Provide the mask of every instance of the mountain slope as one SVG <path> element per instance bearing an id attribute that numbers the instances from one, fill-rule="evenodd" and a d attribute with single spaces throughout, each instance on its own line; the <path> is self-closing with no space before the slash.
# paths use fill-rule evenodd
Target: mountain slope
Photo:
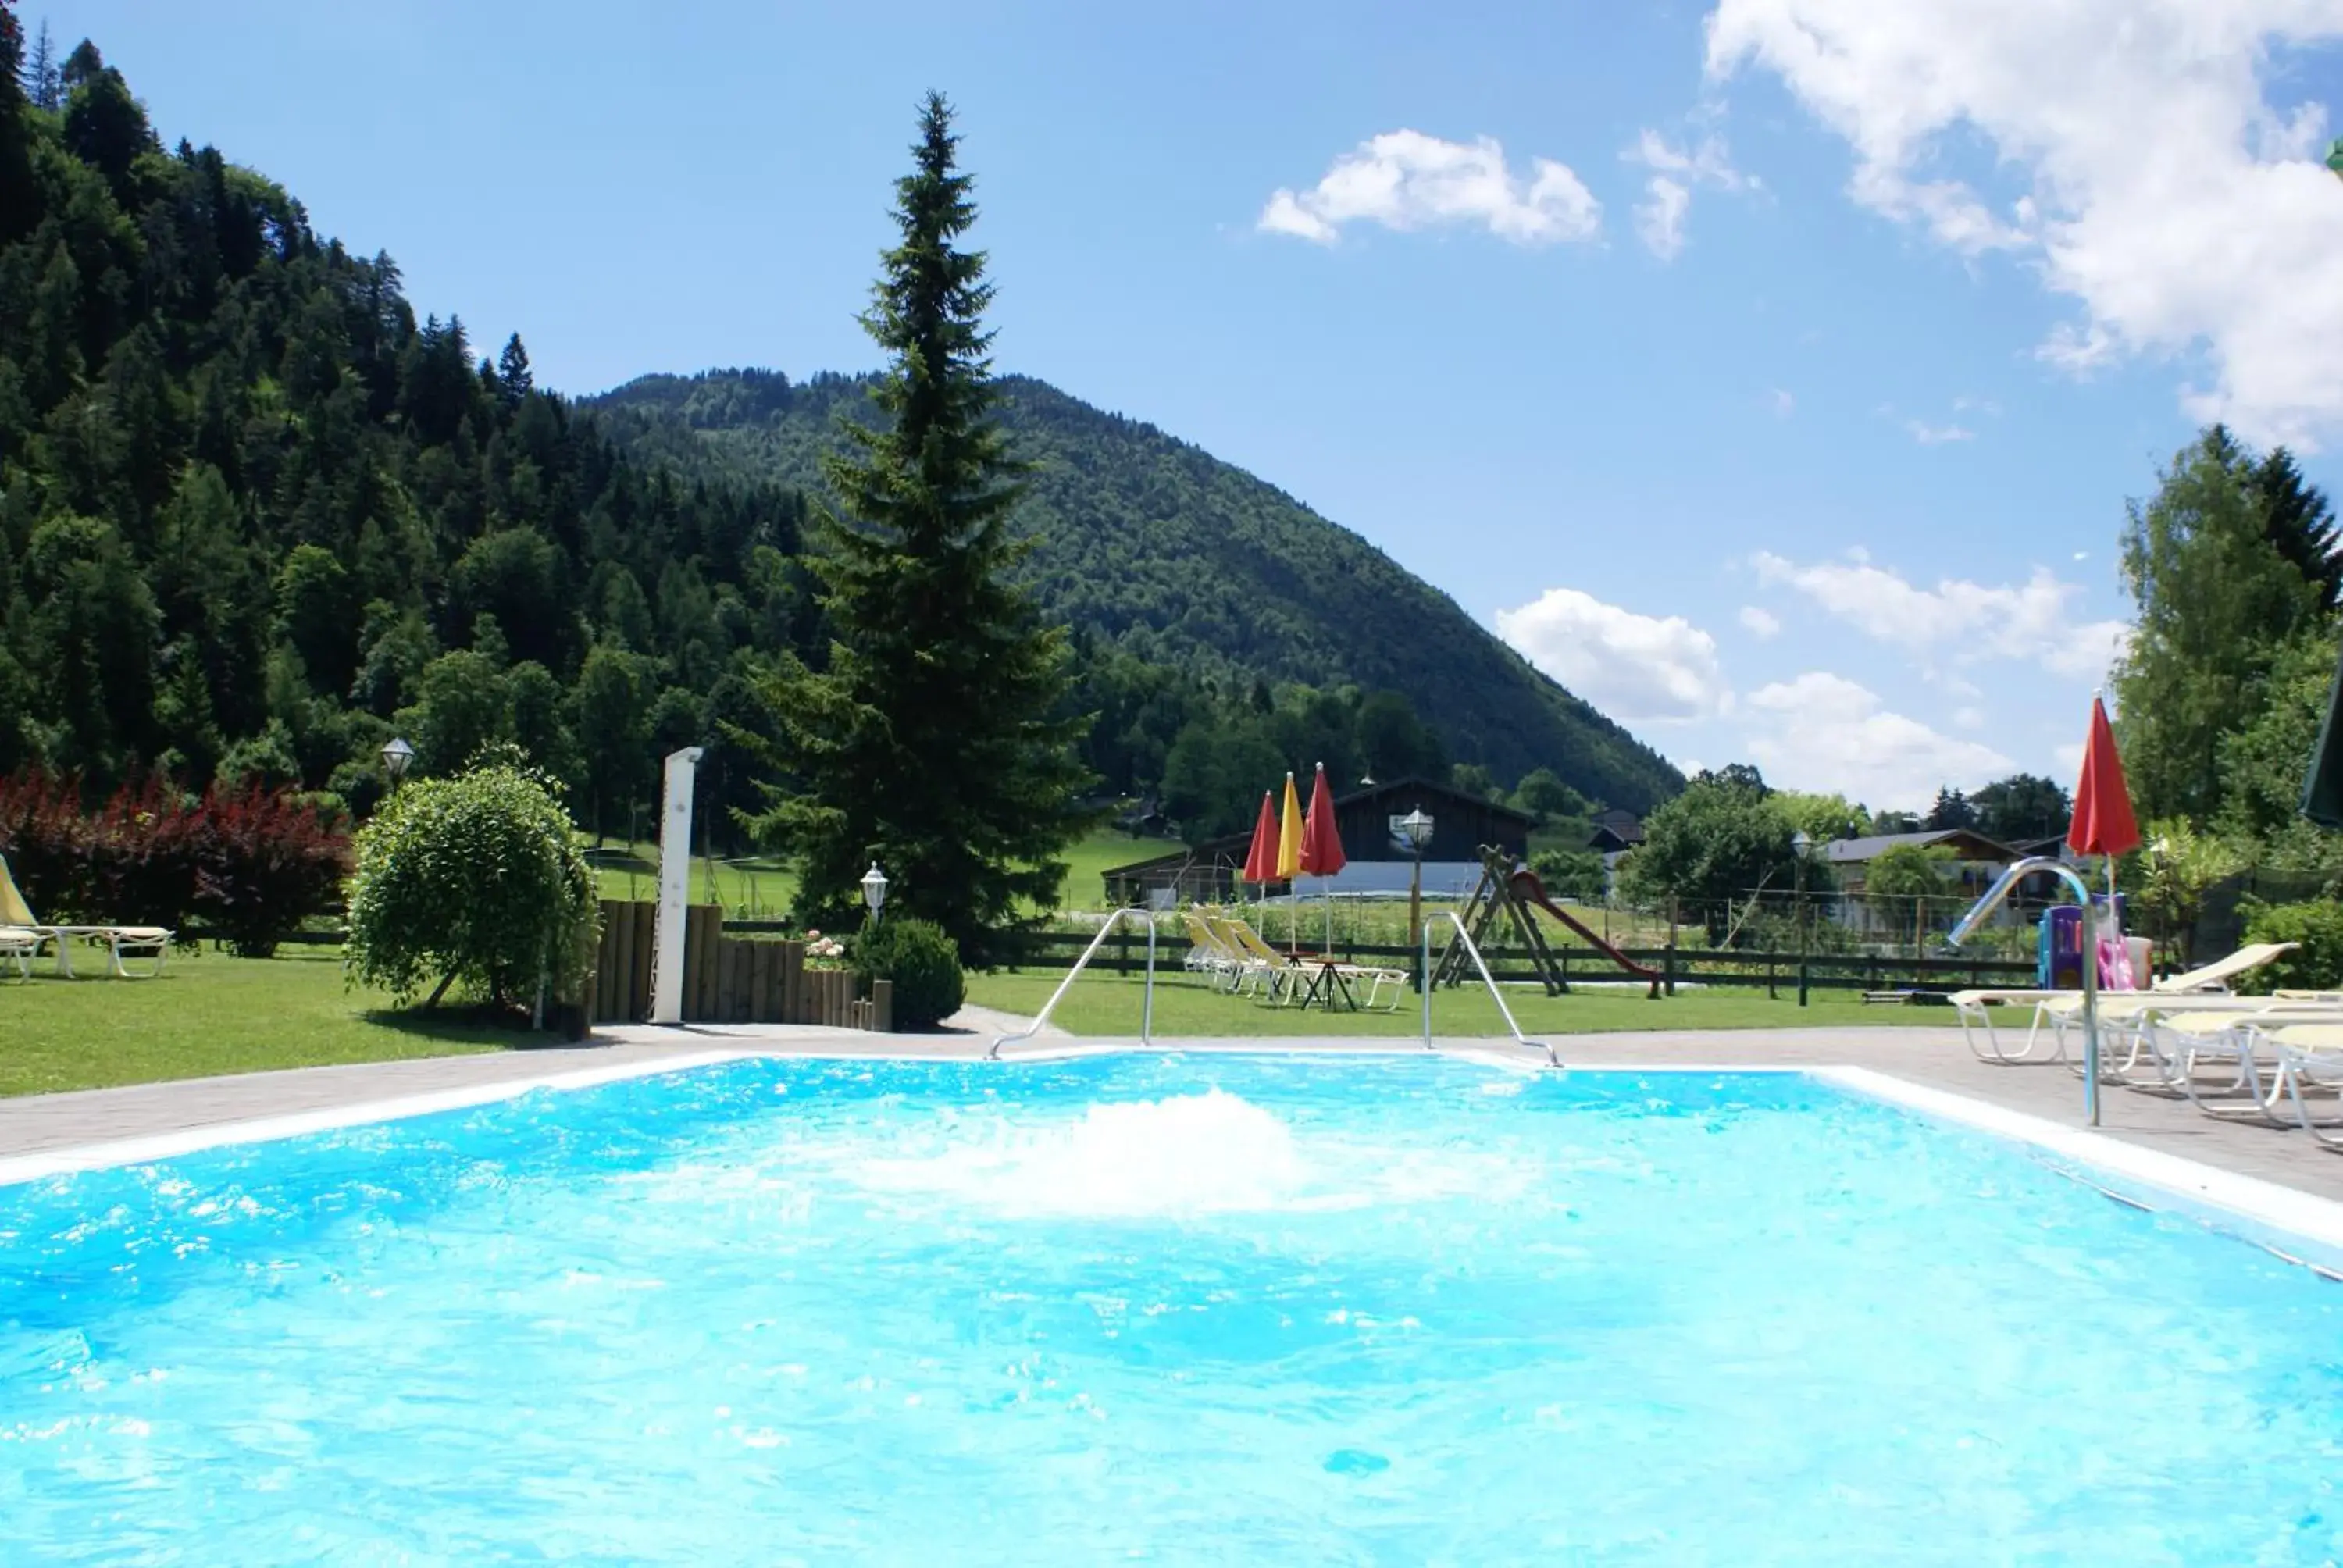
<path id="1" fill-rule="evenodd" d="M 1543 765 L 1584 793 L 1640 812 L 1682 786 L 1676 769 L 1616 724 L 1538 672 L 1439 592 L 1362 539 L 1259 479 L 1150 426 L 1096 409 L 1036 379 L 1006 377 L 1001 416 L 1020 455 L 1036 465 L 1026 517 L 1037 544 L 1025 570 L 1048 610 L 1153 661 L 1182 665 L 1210 677 L 1397 689 L 1438 729 L 1453 754 L 1509 779 Z M 819 457 L 838 447 L 837 417 L 875 419 L 864 380 L 827 375 L 800 385 L 769 371 L 714 371 L 697 377 L 649 376 L 591 400 L 623 448 L 692 467 L 819 490 Z"/>

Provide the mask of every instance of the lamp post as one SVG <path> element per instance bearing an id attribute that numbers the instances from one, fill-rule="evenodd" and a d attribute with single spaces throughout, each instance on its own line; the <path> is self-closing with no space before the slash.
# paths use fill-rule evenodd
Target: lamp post
<path id="1" fill-rule="evenodd" d="M 402 738 L 395 737 L 381 748 L 380 754 L 391 784 L 391 790 L 394 795 L 411 765 L 414 755 L 413 748 Z"/>
<path id="2" fill-rule="evenodd" d="M 860 881 L 860 887 L 874 926 L 879 922 L 889 882 L 874 859 L 870 869 Z"/>
<path id="3" fill-rule="evenodd" d="M 1419 990 L 1423 990 L 1428 979 L 1422 971 L 1421 868 L 1423 850 L 1431 839 L 1434 826 L 1434 819 L 1417 806 L 1398 821 L 1399 831 L 1413 853 L 1410 897 L 1409 943 L 1418 970 L 1416 981 Z"/>
<path id="4" fill-rule="evenodd" d="M 1810 835 L 1801 829 L 1793 835 L 1792 845 L 1796 860 L 1795 876 L 1795 895 L 1799 943 L 1798 1003 L 1801 1008 L 1807 1007 L 1809 983 L 1807 941 L 1807 912 L 1805 898 L 1805 869 L 1814 848 L 1814 842 Z"/>

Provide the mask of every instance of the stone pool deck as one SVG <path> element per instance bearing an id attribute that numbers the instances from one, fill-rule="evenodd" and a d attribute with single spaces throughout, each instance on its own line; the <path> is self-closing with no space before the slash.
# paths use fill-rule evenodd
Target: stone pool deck
<path id="1" fill-rule="evenodd" d="M 0 1158 L 165 1135 L 412 1096 L 519 1085 L 591 1070 L 700 1057 L 711 1051 L 840 1056 L 981 1057 L 996 1035 L 1023 1021 L 969 1009 L 951 1033 L 892 1037 L 779 1025 L 607 1029 L 581 1046 L 267 1072 L 0 1100 Z M 1566 1064 L 1589 1066 L 1853 1066 L 2072 1127 L 2081 1125 L 2083 1084 L 2061 1066 L 1998 1067 L 1978 1062 L 1956 1030 L 1842 1028 L 1803 1030 L 1664 1031 L 1551 1036 Z M 2302 1132 L 2209 1119 L 2185 1103 L 2111 1086 L 2102 1094 L 2102 1133 L 2129 1144 L 2343 1202 L 2343 1154 L 2322 1149 Z M 1322 1051 L 1414 1049 L 1409 1040 L 1302 1039 L 1265 1041 L 1270 1049 Z M 1192 1040 L 1177 1042 L 1180 1050 L 1257 1050 L 1264 1041 Z M 1510 1040 L 1442 1041 L 1444 1048 L 1516 1053 Z M 1031 1047 L 1061 1048 L 1074 1042 L 1052 1030 Z"/>

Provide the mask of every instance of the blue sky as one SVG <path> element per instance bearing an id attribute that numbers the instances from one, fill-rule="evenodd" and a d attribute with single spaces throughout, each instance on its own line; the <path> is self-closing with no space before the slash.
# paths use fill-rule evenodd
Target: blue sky
<path id="1" fill-rule="evenodd" d="M 2343 4 L 2203 0 L 1738 0 L 1490 7 L 1470 22 L 1401 6 L 1010 7 L 412 4 L 55 4 L 45 15 L 65 45 L 88 35 L 128 76 L 166 137 L 207 141 L 288 185 L 323 231 L 398 260 L 417 311 L 459 314 L 484 345 L 519 330 L 546 385 L 589 393 L 646 371 L 761 364 L 799 375 L 874 363 L 852 314 L 863 304 L 920 91 L 933 84 L 956 100 L 998 284 L 998 363 L 1198 442 L 1367 537 L 1680 763 L 1756 760 L 1775 781 L 1902 806 L 2021 767 L 2071 779 L 2089 701 L 2126 608 L 2113 569 L 2124 506 L 2208 417 L 2296 447 L 2320 484 L 2343 477 L 2319 447 L 2343 422 L 2343 186 L 2321 168 Z"/>

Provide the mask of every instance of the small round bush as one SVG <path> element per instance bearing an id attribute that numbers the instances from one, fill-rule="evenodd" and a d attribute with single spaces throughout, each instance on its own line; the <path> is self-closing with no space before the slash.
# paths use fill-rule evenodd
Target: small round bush
<path id="1" fill-rule="evenodd" d="M 410 780 L 358 834 L 347 896 L 349 972 L 354 980 L 386 988 L 403 1007 L 427 985 L 460 984 L 494 1003 L 528 1006 L 542 992 L 549 1002 L 574 1000 L 592 960 L 598 910 L 596 880 L 567 811 L 544 782 L 521 768 L 497 762 L 452 778 Z"/>
<path id="2" fill-rule="evenodd" d="M 930 1029 L 960 1009 L 964 999 L 964 976 L 956 947 L 948 934 L 933 922 L 917 919 L 885 920 L 860 933 L 855 944 L 855 969 L 864 984 L 880 978 L 892 982 L 892 1016 L 896 1029 Z"/>

